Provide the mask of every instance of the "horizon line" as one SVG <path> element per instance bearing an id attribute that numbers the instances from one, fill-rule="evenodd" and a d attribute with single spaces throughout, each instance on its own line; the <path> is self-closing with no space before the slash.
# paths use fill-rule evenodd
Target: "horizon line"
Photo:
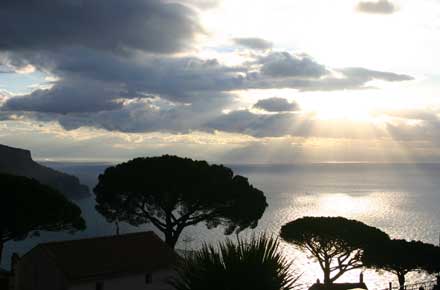
<path id="1" fill-rule="evenodd" d="M 276 162 L 272 163 L 245 162 L 241 163 L 234 163 L 217 161 L 205 160 L 211 164 L 222 164 L 232 166 L 265 166 L 269 165 L 274 166 L 283 166 L 306 165 L 339 165 L 337 164 L 346 165 L 352 164 L 354 165 L 358 164 L 385 165 L 435 165 L 440 164 L 440 161 L 428 162 L 424 162 L 420 161 L 416 162 L 405 162 L 367 161 L 333 161 L 311 162 L 298 162 L 280 163 Z M 59 163 L 60 164 L 81 164 L 94 165 L 92 164 L 101 165 L 107 164 L 110 165 L 122 163 L 139 157 L 133 157 L 135 158 L 121 159 L 116 159 L 112 161 L 101 159 L 97 160 L 91 159 L 52 159 L 42 158 L 44 159 L 35 158 L 35 161 L 40 163 L 53 164 Z M 204 159 L 190 158 L 196 160 L 202 160 Z"/>

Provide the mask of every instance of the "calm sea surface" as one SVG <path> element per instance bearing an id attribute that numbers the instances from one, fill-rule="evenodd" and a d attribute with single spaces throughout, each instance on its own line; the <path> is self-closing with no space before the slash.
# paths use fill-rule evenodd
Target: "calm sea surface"
<path id="1" fill-rule="evenodd" d="M 248 177 L 253 185 L 265 192 L 269 205 L 255 232 L 264 232 L 278 234 L 281 226 L 285 223 L 303 216 L 340 216 L 356 219 L 384 230 L 392 237 L 418 240 L 438 244 L 440 229 L 440 164 L 399 165 L 369 164 L 310 164 L 308 165 L 261 165 L 231 166 L 235 172 Z M 39 242 L 57 239 L 72 239 L 112 234 L 114 229 L 113 225 L 107 224 L 104 219 L 95 212 L 93 198 L 77 201 L 83 210 L 89 228 L 85 231 L 76 235 L 44 233 L 39 237 L 25 241 L 6 244 L 3 266 L 8 266 L 10 254 L 14 251 L 24 253 Z M 204 242 L 216 242 L 225 238 L 221 229 L 208 230 L 202 225 L 186 229 L 181 238 L 178 247 L 185 249 L 196 249 Z M 283 251 L 295 261 L 297 272 L 302 273 L 301 282 L 308 286 L 322 276 L 321 271 L 315 262 L 289 245 L 283 244 Z M 63 164 L 50 164 L 50 166 L 75 175 L 92 188 L 96 184 L 98 175 L 107 166 L 103 165 Z M 394 276 L 387 273 L 379 273 L 367 270 L 364 274 L 368 286 L 372 289 L 386 288 L 390 281 L 396 283 Z M 357 281 L 360 271 L 346 273 L 339 281 Z M 124 224 L 121 232 L 130 232 L 149 229 L 149 226 L 134 228 Z M 419 280 L 425 278 L 419 274 L 413 274 L 410 278 Z M 250 235 L 253 231 L 245 231 L 240 236 Z"/>

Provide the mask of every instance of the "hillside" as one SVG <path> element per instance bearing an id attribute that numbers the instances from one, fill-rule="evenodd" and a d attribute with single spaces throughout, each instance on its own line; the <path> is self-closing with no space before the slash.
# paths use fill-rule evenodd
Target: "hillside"
<path id="1" fill-rule="evenodd" d="M 79 179 L 77 177 L 63 173 L 42 165 L 32 160 L 31 151 L 11 147 L 0 144 L 0 172 L 24 176 L 34 178 L 41 182 L 41 183 L 49 185 L 57 189 L 71 199 L 80 199 L 89 196 L 90 194 L 88 187 L 79 183 Z"/>

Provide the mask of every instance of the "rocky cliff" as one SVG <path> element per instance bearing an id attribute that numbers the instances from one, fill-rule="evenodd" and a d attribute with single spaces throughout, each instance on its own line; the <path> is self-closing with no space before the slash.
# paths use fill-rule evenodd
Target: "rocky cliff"
<path id="1" fill-rule="evenodd" d="M 31 151 L 11 147 L 0 144 L 0 172 L 29 177 L 34 178 L 44 184 L 54 187 L 71 199 L 78 199 L 86 197 L 90 195 L 88 187 L 79 183 L 79 179 L 77 177 L 63 173 L 42 165 L 32 160 Z"/>

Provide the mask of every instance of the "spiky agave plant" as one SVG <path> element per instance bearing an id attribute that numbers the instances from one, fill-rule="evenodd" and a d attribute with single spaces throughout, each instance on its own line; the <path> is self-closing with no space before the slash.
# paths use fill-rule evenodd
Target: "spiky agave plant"
<path id="1" fill-rule="evenodd" d="M 257 237 L 253 236 L 249 241 L 244 241 L 239 238 L 235 244 L 232 240 L 227 240 L 223 243 L 219 243 L 217 247 L 205 245 L 201 249 L 181 262 L 176 269 L 177 275 L 169 282 L 178 290 L 244 290 L 248 289 L 257 290 L 285 290 L 294 289 L 297 284 L 299 276 L 292 271 L 292 263 L 285 258 L 280 251 L 280 244 L 278 239 L 264 235 L 261 235 Z"/>

